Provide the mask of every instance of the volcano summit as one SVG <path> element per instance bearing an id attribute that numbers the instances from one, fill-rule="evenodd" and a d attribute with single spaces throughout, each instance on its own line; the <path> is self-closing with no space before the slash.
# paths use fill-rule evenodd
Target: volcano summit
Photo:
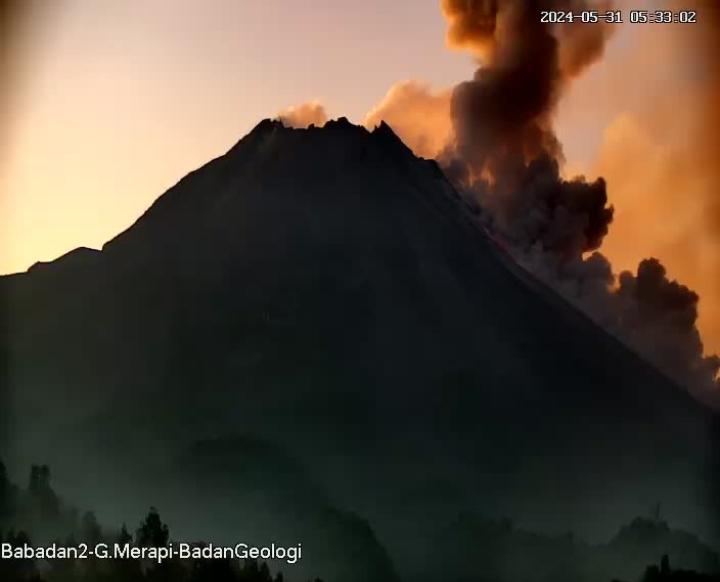
<path id="1" fill-rule="evenodd" d="M 83 249 L 0 280 L 2 381 L 2 454 L 14 468 L 39 459 L 54 465 L 63 490 L 112 520 L 140 511 L 153 499 L 177 531 L 190 538 L 233 540 L 242 527 L 260 542 L 303 539 L 306 561 L 317 560 L 328 580 L 422 578 L 435 561 L 431 549 L 460 513 L 510 518 L 527 527 L 555 532 L 573 529 L 589 536 L 604 536 L 659 501 L 672 522 L 703 534 L 713 527 L 711 452 L 713 417 L 710 411 L 520 268 L 484 233 L 435 162 L 416 158 L 385 124 L 370 132 L 341 119 L 319 128 L 291 129 L 265 119 L 225 154 L 186 176 L 164 194 L 132 226 L 98 250 Z M 336 563 L 356 551 L 367 557 L 361 570 L 344 569 Z"/>

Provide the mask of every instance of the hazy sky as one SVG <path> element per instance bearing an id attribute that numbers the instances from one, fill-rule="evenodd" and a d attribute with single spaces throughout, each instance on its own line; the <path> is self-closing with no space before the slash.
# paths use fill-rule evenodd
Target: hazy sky
<path id="1" fill-rule="evenodd" d="M 344 115 L 358 123 L 401 80 L 420 79 L 441 90 L 470 77 L 476 67 L 469 55 L 445 48 L 445 23 L 436 0 L 16 0 L 25 9 L 16 14 L 9 31 L 0 30 L 0 72 L 5 77 L 0 112 L 0 274 L 23 270 L 38 260 L 50 260 L 80 245 L 97 247 L 131 224 L 157 197 L 186 173 L 225 151 L 262 118 L 273 116 L 284 108 L 317 98 L 332 116 Z M 720 266 L 717 229 L 703 223 L 716 187 L 697 167 L 695 151 L 684 146 L 702 118 L 693 114 L 697 94 L 703 93 L 689 64 L 695 57 L 682 49 L 694 33 L 686 25 L 678 36 L 667 26 L 622 24 L 610 40 L 605 57 L 573 84 L 560 106 L 557 130 L 565 149 L 569 168 L 607 176 L 610 200 L 616 207 L 615 221 L 603 248 L 618 269 L 632 268 L 644 257 L 657 256 L 669 267 L 669 273 L 700 292 L 703 336 L 720 351 Z M 642 7 L 651 8 L 664 0 L 642 0 Z M 626 9 L 641 1 L 623 0 Z"/>
<path id="2" fill-rule="evenodd" d="M 161 193 L 189 171 L 225 151 L 261 119 L 289 106 L 317 98 L 332 116 L 344 115 L 358 123 L 398 80 L 422 79 L 440 90 L 471 76 L 476 66 L 469 55 L 448 50 L 445 45 L 445 23 L 436 0 L 367 0 L 363 1 L 313 0 L 301 3 L 296 0 L 145 0 L 141 1 L 27 0 L 18 3 L 26 8 L 15 20 L 10 45 L 9 115 L 0 138 L 0 274 L 23 270 L 38 260 L 50 260 L 80 245 L 97 247 L 130 224 Z M 598 145 L 610 114 L 575 107 L 560 131 L 571 158 L 585 162 Z M 622 34 L 616 35 L 610 50 L 622 48 Z"/>
<path id="3" fill-rule="evenodd" d="M 155 198 L 191 169 L 224 152 L 262 118 L 275 115 L 282 108 L 311 99 L 322 100 L 331 115 L 345 115 L 358 122 L 397 80 L 419 77 L 439 86 L 451 85 L 473 72 L 470 57 L 444 49 L 444 22 L 435 0 L 366 0 L 359 2 L 276 0 L 145 0 L 141 1 L 37 0 L 13 28 L 10 124 L 4 128 L 0 188 L 1 239 L 0 272 L 23 270 L 38 259 L 49 260 L 79 245 L 98 246 L 131 223 Z"/>

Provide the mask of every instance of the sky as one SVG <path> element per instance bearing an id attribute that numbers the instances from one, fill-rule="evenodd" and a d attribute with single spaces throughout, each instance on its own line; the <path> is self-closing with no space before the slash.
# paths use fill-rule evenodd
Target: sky
<path id="1" fill-rule="evenodd" d="M 343 115 L 361 123 L 399 81 L 418 80 L 440 93 L 472 75 L 476 65 L 467 53 L 447 49 L 445 38 L 446 25 L 436 0 L 263 0 L 146 0 L 142 1 L 24 0 L 6 24 L 2 48 L 3 75 L 7 80 L 0 108 L 0 273 L 21 272 L 38 260 L 51 260 L 78 246 L 98 247 L 131 224 L 159 195 L 190 171 L 226 151 L 262 118 L 275 116 L 283 108 L 314 100 L 323 104 L 331 117 Z M 682 48 L 688 42 L 669 28 L 622 24 L 610 39 L 604 58 L 573 83 L 559 106 L 556 123 L 567 161 L 565 172 L 607 176 L 610 201 L 616 206 L 615 221 L 603 248 L 618 269 L 631 269 L 645 256 L 659 256 L 671 274 L 700 292 L 701 330 L 708 346 L 720 351 L 720 264 L 715 230 L 703 223 L 709 192 L 714 186 L 699 180 L 693 157 L 682 154 L 698 122 L 692 108 L 701 83 Z"/>
<path id="2" fill-rule="evenodd" d="M 457 82 L 473 69 L 468 56 L 444 50 L 444 23 L 434 0 L 341 2 L 326 0 L 299 3 L 293 0 L 237 1 L 152 0 L 140 2 L 62 0 L 52 3 L 30 0 L 31 7 L 17 17 L 10 45 L 12 63 L 8 123 L 4 125 L 0 174 L 0 273 L 20 271 L 39 260 L 50 260 L 80 245 L 96 247 L 132 223 L 151 202 L 186 173 L 228 149 L 262 119 L 296 103 L 318 98 L 331 113 L 359 121 L 398 79 L 421 77 L 442 87 Z M 412 23 L 405 21 L 412 9 Z"/>

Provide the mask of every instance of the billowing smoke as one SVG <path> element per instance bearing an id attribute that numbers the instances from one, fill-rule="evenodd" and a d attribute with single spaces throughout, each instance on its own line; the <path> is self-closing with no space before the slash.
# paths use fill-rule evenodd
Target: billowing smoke
<path id="1" fill-rule="evenodd" d="M 702 351 L 702 343 L 696 327 L 698 295 L 683 285 L 667 279 L 665 268 L 655 259 L 646 259 L 639 264 L 636 275 L 626 271 L 620 274 L 618 287 L 613 296 L 617 302 L 617 325 L 622 326 L 622 334 L 649 357 L 662 361 L 669 374 L 681 380 L 686 379 L 689 372 L 695 386 L 717 373 L 718 357 L 697 358 Z"/>
<path id="2" fill-rule="evenodd" d="M 635 273 L 624 271 L 615 277 L 610 263 L 605 256 L 598 252 L 561 261 L 546 252 L 535 250 L 528 253 L 518 254 L 520 262 L 590 315 L 600 324 L 618 337 L 680 384 L 688 387 L 698 398 L 715 407 L 720 407 L 720 393 L 716 377 L 720 366 L 720 357 L 703 355 L 703 346 L 697 326 L 699 296 L 695 292 L 667 276 L 666 270 L 659 260 L 652 258 L 641 261 Z"/>
<path id="3" fill-rule="evenodd" d="M 318 127 L 322 126 L 327 122 L 328 118 L 325 108 L 319 101 L 309 101 L 296 106 L 292 106 L 285 109 L 278 113 L 277 117 L 286 127 L 299 128 L 306 128 L 311 125 Z"/>
<path id="4" fill-rule="evenodd" d="M 577 83 L 560 105 L 559 116 L 567 132 L 576 138 L 603 125 L 605 129 L 596 155 L 584 161 L 588 172 L 605 177 L 610 187 L 609 196 L 617 210 L 614 223 L 603 245 L 603 251 L 617 268 L 630 269 L 646 256 L 660 256 L 669 272 L 697 291 L 701 297 L 699 324 L 706 350 L 720 351 L 720 200 L 718 193 L 720 174 L 717 152 L 720 147 L 720 62 L 715 55 L 720 54 L 720 3 L 706 0 L 664 1 L 669 9 L 697 11 L 697 22 L 689 28 L 679 24 L 666 27 L 634 28 L 626 36 L 623 50 L 612 51 L 597 70 Z M 586 114 L 590 102 L 598 113 L 591 121 Z"/>
<path id="5" fill-rule="evenodd" d="M 691 289 L 669 278 L 663 265 L 656 259 L 642 260 L 636 269 L 616 275 L 609 260 L 597 250 L 604 247 L 615 214 L 602 178 L 590 182 L 582 177 L 562 179 L 563 150 L 552 125 L 557 106 L 574 79 L 601 57 L 615 24 L 573 22 L 554 25 L 541 23 L 541 10 L 612 10 L 611 0 L 441 0 L 441 6 L 448 23 L 448 45 L 468 51 L 480 62 L 474 77 L 450 90 L 433 91 L 426 83 L 411 81 L 396 83 L 363 121 L 369 127 L 385 120 L 417 155 L 437 158 L 446 173 L 477 210 L 480 221 L 529 270 L 549 284 L 651 362 L 706 401 L 720 405 L 719 358 L 705 355 L 697 325 L 699 297 Z M 700 175 L 717 185 L 716 143 L 720 134 L 720 100 L 716 25 L 720 10 L 715 2 L 698 0 L 703 25 L 683 34 L 694 36 L 686 51 L 705 55 L 702 69 L 708 78 L 699 97 L 691 95 L 704 120 L 699 124 L 688 121 L 688 107 L 682 108 L 684 115 L 678 118 L 677 96 L 653 97 L 655 103 L 670 101 L 673 106 L 661 108 L 662 119 L 678 119 L 683 131 L 697 127 L 691 163 L 679 164 L 685 143 L 662 149 L 672 153 L 674 163 L 656 164 L 667 169 L 661 180 L 649 181 L 644 169 L 655 159 L 639 150 L 628 152 L 626 138 L 610 150 L 630 162 L 611 174 L 611 192 L 635 175 L 634 193 L 639 183 L 649 182 L 645 189 L 666 185 L 687 209 L 686 185 L 696 185 Z M 325 112 L 316 102 L 287 110 L 279 116 L 286 124 L 301 127 L 325 118 L 311 116 L 311 111 Z M 704 212 L 720 249 L 720 208 L 713 188 Z M 632 234 L 623 233 L 620 243 L 626 246 L 630 236 L 651 237 L 642 224 L 647 211 L 640 212 Z M 693 279 L 705 291 L 719 287 L 706 279 Z M 687 166 L 688 180 L 677 180 L 678 171 Z M 673 262 L 673 272 L 691 262 Z M 668 127 L 667 140 L 674 140 L 677 132 Z M 634 202 L 622 197 L 622 211 Z M 702 272 L 720 272 L 720 261 L 716 266 Z M 664 258 L 668 248 L 657 249 Z"/>
<path id="6" fill-rule="evenodd" d="M 582 10 L 588 8 L 583 1 L 541 2 L 537 0 L 509 0 L 489 1 L 443 0 L 442 6 L 449 23 L 448 39 L 451 45 L 470 48 L 483 62 L 473 79 L 456 86 L 452 101 L 452 118 L 456 137 L 440 157 L 450 177 L 468 191 L 494 221 L 494 227 L 512 243 L 524 249 L 538 245 L 545 251 L 567 257 L 598 248 L 612 219 L 613 211 L 608 205 L 604 182 L 587 183 L 580 179 L 568 183 L 560 179 L 558 164 L 562 159 L 562 149 L 552 128 L 551 117 L 565 84 L 601 54 L 609 28 L 576 23 L 554 28 L 541 22 L 541 8 Z"/>
<path id="7" fill-rule="evenodd" d="M 451 90 L 447 89 L 434 92 L 427 83 L 411 80 L 397 83 L 390 89 L 382 100 L 366 116 L 362 124 L 369 128 L 379 125 L 381 121 L 387 122 L 416 155 L 427 158 L 436 158 L 450 140 L 451 129 L 450 118 L 450 110 Z"/>
<path id="8" fill-rule="evenodd" d="M 442 9 L 449 23 L 448 42 L 453 47 L 469 50 L 481 61 L 473 79 L 455 87 L 451 100 L 452 139 L 438 158 L 446 172 L 477 209 L 488 230 L 505 242 L 522 264 L 546 281 L 652 362 L 707 401 L 720 400 L 717 376 L 720 362 L 716 357 L 705 357 L 696 324 L 698 296 L 687 287 L 668 279 L 664 267 L 655 258 L 642 261 L 635 274 L 626 271 L 616 278 L 607 259 L 596 251 L 601 245 L 613 219 L 604 181 L 564 180 L 559 173 L 564 154 L 551 124 L 558 101 L 572 79 L 601 56 L 611 27 L 577 22 L 554 25 L 541 23 L 541 10 L 604 10 L 611 6 L 583 0 L 442 0 Z"/>

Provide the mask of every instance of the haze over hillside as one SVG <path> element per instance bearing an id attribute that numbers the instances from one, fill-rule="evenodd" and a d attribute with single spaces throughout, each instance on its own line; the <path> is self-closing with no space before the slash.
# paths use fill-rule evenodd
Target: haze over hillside
<path id="1" fill-rule="evenodd" d="M 371 132 L 342 120 L 300 131 L 266 119 L 224 155 L 189 174 L 157 200 L 137 222 L 98 251 L 83 248 L 22 274 L 0 278 L 2 380 L 2 455 L 15 470 L 39 459 L 59 468 L 59 488 L 116 522 L 154 502 L 182 536 L 234 539 L 238 525 L 264 536 L 305 536 L 319 548 L 332 538 L 339 548 L 316 558 L 324 562 L 360 548 L 377 558 L 371 566 L 384 579 L 422 577 L 435 537 L 462 512 L 510 518 L 527 527 L 605 537 L 659 500 L 672 523 L 708 536 L 718 519 L 710 500 L 713 415 L 686 393 L 518 267 L 478 226 L 434 161 L 417 159 L 385 124 Z"/>

